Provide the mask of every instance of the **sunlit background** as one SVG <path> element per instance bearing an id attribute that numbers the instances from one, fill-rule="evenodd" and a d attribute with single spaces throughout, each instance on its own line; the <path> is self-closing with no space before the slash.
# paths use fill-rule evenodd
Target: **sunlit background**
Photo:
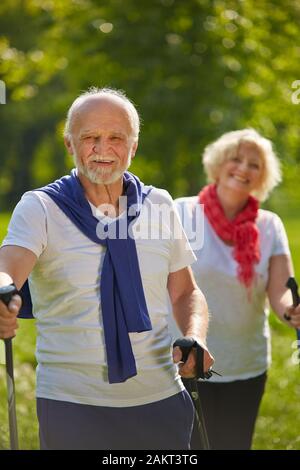
<path id="1" fill-rule="evenodd" d="M 299 232 L 300 190 L 299 177 L 300 145 L 300 2 L 295 0 L 136 0 L 2 0 L 0 4 L 0 163 L 0 240 L 4 236 L 10 212 L 24 191 L 46 184 L 69 171 L 73 163 L 63 147 L 62 130 L 67 109 L 77 94 L 91 86 L 107 86 L 123 89 L 135 103 L 143 121 L 138 152 L 131 169 L 145 182 L 168 189 L 174 197 L 196 194 L 205 182 L 201 164 L 201 155 L 205 145 L 227 131 L 251 126 L 272 140 L 282 163 L 285 180 L 264 206 L 278 212 L 287 227 L 297 272 L 300 277 L 300 242 Z M 300 370 L 291 361 L 295 334 L 272 317 L 274 361 L 256 430 L 254 447 L 258 449 L 300 449 Z M 22 448 L 38 448 L 37 431 L 34 407 L 34 324 L 23 320 L 15 345 L 18 416 Z M 4 367 L 0 365 L 0 448 L 8 448 L 8 434 Z"/>

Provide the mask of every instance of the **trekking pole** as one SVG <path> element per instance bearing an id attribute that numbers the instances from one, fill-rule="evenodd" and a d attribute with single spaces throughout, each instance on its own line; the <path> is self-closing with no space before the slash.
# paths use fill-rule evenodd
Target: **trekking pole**
<path id="1" fill-rule="evenodd" d="M 187 337 L 177 338 L 173 345 L 173 348 L 177 346 L 179 347 L 182 353 L 182 362 L 186 362 L 189 354 L 193 347 L 196 349 L 197 372 L 195 377 L 191 379 L 183 379 L 187 389 L 190 394 L 194 404 L 195 410 L 195 417 L 199 439 L 203 450 L 210 450 L 210 447 L 203 413 L 198 388 L 197 383 L 199 379 L 208 379 L 214 374 L 221 375 L 211 368 L 205 373 L 203 368 L 204 350 L 200 344 L 192 338 Z"/>
<path id="2" fill-rule="evenodd" d="M 199 440 L 201 444 L 201 450 L 210 450 L 210 446 L 205 423 L 205 419 L 203 413 L 201 402 L 199 394 L 197 382 L 198 382 L 197 378 L 193 378 L 189 379 L 183 379 L 184 384 L 190 395 L 193 401 L 195 410 L 195 422 L 194 426 L 196 427 Z"/>
<path id="3" fill-rule="evenodd" d="M 293 300 L 293 306 L 296 307 L 300 304 L 300 299 L 298 291 L 298 286 L 296 281 L 294 277 L 290 277 L 287 282 L 286 285 L 291 291 Z M 297 335 L 298 344 L 299 352 L 298 356 L 299 360 L 299 367 L 300 365 L 300 329 L 296 329 Z M 288 320 L 292 319 L 286 314 L 284 314 L 284 319 Z"/>
<path id="4" fill-rule="evenodd" d="M 6 369 L 7 390 L 8 410 L 9 423 L 10 443 L 10 448 L 13 450 L 18 450 L 19 447 L 18 442 L 17 421 L 16 414 L 15 389 L 13 359 L 12 338 L 7 338 L 9 339 L 4 339 L 5 347 Z M 11 285 L 0 288 L 0 299 L 4 304 L 8 305 L 10 301 L 14 295 L 19 293 L 14 285 Z"/>

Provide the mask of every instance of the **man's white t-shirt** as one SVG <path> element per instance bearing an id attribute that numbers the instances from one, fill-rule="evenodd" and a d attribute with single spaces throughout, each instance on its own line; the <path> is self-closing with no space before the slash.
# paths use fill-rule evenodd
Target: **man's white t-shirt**
<path id="1" fill-rule="evenodd" d="M 225 382 L 250 378 L 257 376 L 265 372 L 271 360 L 270 335 L 268 320 L 269 309 L 266 299 L 266 290 L 268 279 L 269 263 L 272 256 L 290 253 L 286 233 L 281 220 L 276 214 L 269 211 L 260 209 L 258 214 L 257 223 L 259 232 L 261 257 L 260 262 L 254 267 L 257 275 L 256 281 L 252 287 L 250 301 L 246 289 L 237 279 L 237 264 L 232 255 L 233 247 L 225 244 L 217 235 L 202 211 L 202 224 L 199 220 L 199 209 L 198 196 L 181 198 L 175 201 L 177 208 L 185 229 L 198 260 L 192 267 L 196 282 L 206 297 L 210 314 L 210 318 L 207 339 L 207 345 L 215 360 L 214 369 L 222 374 L 222 377 L 213 376 L 209 382 Z M 192 238 L 189 234 L 189 228 L 198 226 L 198 231 L 203 230 L 201 243 L 194 249 Z M 170 328 L 174 337 L 178 336 L 177 326 L 170 317 Z"/>
<path id="2" fill-rule="evenodd" d="M 107 367 L 100 297 L 101 270 L 106 248 L 91 241 L 72 223 L 47 194 L 37 191 L 25 193 L 15 209 L 3 245 L 17 245 L 31 250 L 39 258 L 29 279 L 34 315 L 38 332 L 37 337 L 36 355 L 38 363 L 37 372 L 37 397 L 94 405 L 118 407 L 140 405 L 164 399 L 181 391 L 183 386 L 172 359 L 171 350 L 172 339 L 168 329 L 169 299 L 167 288 L 168 275 L 193 263 L 195 258 L 184 233 L 172 199 L 166 191 L 153 188 L 146 198 L 139 216 L 133 225 L 140 270 L 147 306 L 153 329 L 145 332 L 129 334 L 138 371 L 137 375 L 122 383 L 108 384 Z M 171 218 L 160 213 L 160 207 L 171 209 Z M 96 208 L 91 205 L 93 213 L 97 214 Z"/>

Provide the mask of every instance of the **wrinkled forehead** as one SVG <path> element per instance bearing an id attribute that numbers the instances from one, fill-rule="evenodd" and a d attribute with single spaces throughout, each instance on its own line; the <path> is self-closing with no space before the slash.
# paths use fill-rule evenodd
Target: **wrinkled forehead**
<path id="1" fill-rule="evenodd" d="M 133 127 L 131 115 L 126 103 L 121 100 L 120 98 L 112 96 L 91 96 L 89 97 L 85 97 L 74 102 L 71 108 L 70 124 L 71 132 L 78 132 L 82 126 L 89 125 L 97 126 L 103 123 L 113 122 L 115 126 L 123 128 L 126 133 L 131 134 L 133 133 Z"/>

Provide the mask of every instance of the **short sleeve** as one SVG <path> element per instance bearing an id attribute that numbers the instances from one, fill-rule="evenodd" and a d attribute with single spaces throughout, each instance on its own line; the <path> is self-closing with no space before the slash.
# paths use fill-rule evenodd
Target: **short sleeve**
<path id="1" fill-rule="evenodd" d="M 281 220 L 277 214 L 274 214 L 273 223 L 274 234 L 272 251 L 272 255 L 278 255 L 285 254 L 289 255 L 290 253 L 288 238 L 283 224 Z"/>
<path id="2" fill-rule="evenodd" d="M 169 264 L 169 272 L 175 272 L 186 267 L 191 265 L 196 259 L 185 232 L 184 231 L 175 203 L 171 196 L 166 190 L 155 188 L 151 192 L 149 196 L 152 205 L 166 211 L 162 217 L 165 234 L 170 242 L 168 250 Z M 151 212 L 152 216 L 156 212 Z"/>
<path id="3" fill-rule="evenodd" d="M 29 249 L 31 251 L 38 257 L 42 254 L 47 244 L 46 213 L 43 204 L 38 195 L 33 192 L 26 192 L 17 205 L 14 210 L 8 227 L 8 231 L 6 236 L 2 243 L 2 246 L 14 245 Z"/>
<path id="4" fill-rule="evenodd" d="M 172 245 L 170 258 L 169 271 L 171 272 L 175 272 L 186 267 L 191 265 L 196 259 L 187 237 L 182 226 L 179 215 L 175 205 L 172 201 L 172 207 L 173 215 L 172 219 L 173 223 L 172 232 Z"/>

